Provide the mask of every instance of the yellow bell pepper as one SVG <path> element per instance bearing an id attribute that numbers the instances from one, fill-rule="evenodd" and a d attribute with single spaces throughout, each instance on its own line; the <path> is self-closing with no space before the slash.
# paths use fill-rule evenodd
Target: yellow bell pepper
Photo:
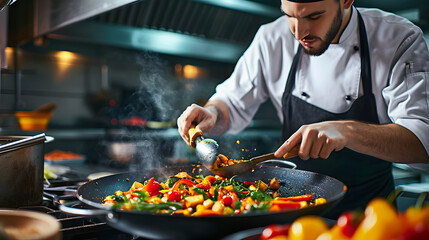
<path id="1" fill-rule="evenodd" d="M 400 221 L 398 215 L 396 211 L 390 203 L 386 200 L 382 198 L 375 198 L 369 203 L 364 212 L 365 216 L 363 220 L 357 229 L 353 236 L 352 240 L 384 240 L 393 238 L 399 235 L 401 231 L 401 226 Z"/>
<path id="2" fill-rule="evenodd" d="M 326 223 L 319 217 L 318 216 L 314 216 L 308 215 L 310 216 L 305 216 L 301 217 L 294 221 L 289 229 L 288 236 L 288 240 L 315 240 L 321 234 L 327 231 L 328 231 L 328 227 Z"/>
<path id="3" fill-rule="evenodd" d="M 349 238 L 343 234 L 342 233 L 340 229 L 337 225 L 334 225 L 329 231 L 325 232 L 318 236 L 317 240 L 348 240 L 351 238 Z"/>

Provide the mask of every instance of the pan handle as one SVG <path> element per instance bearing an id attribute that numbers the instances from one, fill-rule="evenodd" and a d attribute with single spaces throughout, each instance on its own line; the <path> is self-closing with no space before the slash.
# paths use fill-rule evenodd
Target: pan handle
<path id="1" fill-rule="evenodd" d="M 297 167 L 298 166 L 294 163 L 290 161 L 283 160 L 273 159 L 269 159 L 271 160 L 267 160 L 262 163 L 277 163 L 286 165 L 292 169 L 296 169 Z"/>
<path id="2" fill-rule="evenodd" d="M 113 214 L 111 211 L 103 209 L 88 209 L 76 208 L 72 207 L 72 206 L 81 202 L 77 201 L 72 201 L 74 202 L 70 202 L 63 204 L 59 205 L 59 209 L 63 212 L 70 214 L 76 215 L 91 216 L 108 216 Z"/>

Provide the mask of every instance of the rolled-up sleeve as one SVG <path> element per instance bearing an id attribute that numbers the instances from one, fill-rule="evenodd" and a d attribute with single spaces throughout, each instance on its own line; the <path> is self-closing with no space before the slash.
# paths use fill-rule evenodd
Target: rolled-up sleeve
<path id="1" fill-rule="evenodd" d="M 408 129 L 416 135 L 423 145 L 429 155 L 429 62 L 429 57 L 428 48 L 425 42 L 421 31 L 415 30 L 405 39 L 396 52 L 391 78 L 388 86 L 383 91 L 383 96 L 387 105 L 388 114 L 392 122 L 400 125 Z"/>
<path id="2" fill-rule="evenodd" d="M 233 72 L 229 78 L 217 86 L 215 94 L 209 100 L 219 100 L 225 103 L 228 107 L 230 119 L 230 127 L 227 133 L 238 133 L 248 126 L 261 104 L 267 100 L 268 96 L 263 73 L 263 59 L 260 46 L 260 38 L 261 30 L 259 30 L 250 46 L 239 60 Z"/>

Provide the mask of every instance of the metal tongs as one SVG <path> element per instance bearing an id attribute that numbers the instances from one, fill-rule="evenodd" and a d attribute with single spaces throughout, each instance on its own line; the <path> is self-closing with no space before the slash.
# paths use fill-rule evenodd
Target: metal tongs
<path id="1" fill-rule="evenodd" d="M 215 167 L 216 156 L 218 156 L 218 148 L 219 146 L 215 140 L 211 139 L 204 139 L 202 132 L 196 130 L 194 125 L 192 125 L 188 132 L 190 139 L 189 145 L 196 148 L 196 154 L 201 163 L 209 170 L 213 173 L 219 176 L 228 178 L 237 175 L 250 171 L 255 168 L 256 165 L 262 162 L 269 160 L 274 159 L 274 153 L 271 153 L 259 156 L 231 165 L 219 168 Z M 283 156 L 284 160 L 298 156 L 299 146 L 296 146 L 293 148 Z M 281 161 L 287 163 L 287 161 L 278 160 L 276 161 Z M 291 165 L 297 166 L 292 163 Z"/>

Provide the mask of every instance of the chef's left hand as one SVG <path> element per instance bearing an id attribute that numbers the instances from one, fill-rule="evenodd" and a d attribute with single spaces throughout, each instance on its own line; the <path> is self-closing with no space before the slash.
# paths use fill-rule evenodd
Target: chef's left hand
<path id="1" fill-rule="evenodd" d="M 327 159 L 333 151 L 338 151 L 342 149 L 346 146 L 347 140 L 343 133 L 345 129 L 343 124 L 339 121 L 327 121 L 323 122 L 306 125 L 301 126 L 288 140 L 283 143 L 275 153 L 275 157 L 281 157 L 295 146 L 300 144 L 299 156 L 301 159 L 306 160 L 310 158 L 320 158 Z"/>

